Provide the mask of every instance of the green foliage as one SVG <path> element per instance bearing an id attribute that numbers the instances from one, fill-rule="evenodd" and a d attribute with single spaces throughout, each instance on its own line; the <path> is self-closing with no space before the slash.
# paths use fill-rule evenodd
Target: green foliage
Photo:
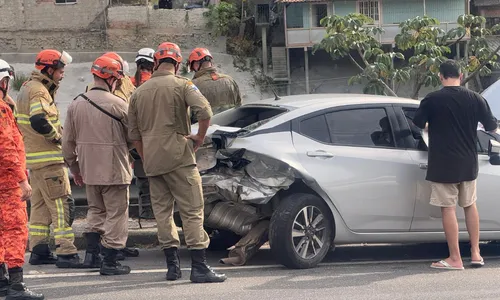
<path id="1" fill-rule="evenodd" d="M 12 87 L 15 91 L 19 91 L 24 83 L 25 82 L 29 79 L 29 77 L 23 73 L 17 73 L 16 72 L 15 77 L 12 82 Z"/>
<path id="2" fill-rule="evenodd" d="M 486 21 L 484 17 L 471 15 L 463 15 L 459 17 L 457 22 L 459 26 L 447 32 L 441 29 L 439 20 L 427 16 L 414 18 L 404 21 L 399 25 L 400 33 L 396 35 L 395 42 L 398 49 L 411 52 L 412 56 L 405 59 L 402 53 L 396 52 L 384 53 L 376 37 L 384 31 L 380 28 L 371 26 L 373 20 L 361 14 L 350 14 L 344 17 L 338 16 L 329 16 L 321 20 L 321 24 L 326 27 L 326 34 L 322 41 L 314 47 L 314 51 L 323 49 L 330 54 L 333 59 L 347 57 L 360 69 L 360 73 L 349 80 L 349 84 L 365 84 L 364 93 L 396 95 L 394 88 L 395 84 L 409 82 L 413 84 L 412 97 L 417 98 L 421 86 L 436 87 L 440 85 L 439 74 L 439 66 L 451 52 L 451 46 L 463 40 L 465 36 L 470 36 L 468 59 L 460 61 L 464 69 L 471 73 L 463 83 L 468 81 L 475 76 L 486 76 L 492 73 L 490 68 L 500 68 L 496 52 L 500 51 L 500 47 L 494 51 L 489 48 L 486 37 L 500 32 L 500 23 L 489 29 L 484 27 Z M 396 61 L 403 61 L 405 66 L 398 68 L 394 67 Z M 360 62 L 355 59 L 353 53 L 359 55 Z"/>
<path id="3" fill-rule="evenodd" d="M 240 13 L 235 5 L 227 2 L 222 2 L 218 5 L 209 5 L 209 10 L 206 12 L 204 12 L 204 16 L 208 18 L 207 26 L 212 29 L 213 33 L 217 36 L 225 36 L 229 35 L 237 29 L 239 25 L 240 21 Z"/>
<path id="4" fill-rule="evenodd" d="M 347 57 L 360 69 L 360 73 L 349 80 L 349 84 L 360 83 L 364 81 L 368 82 L 365 88 L 365 93 L 380 94 L 387 94 L 396 95 L 388 85 L 406 80 L 409 76 L 408 69 L 396 69 L 393 63 L 397 60 L 404 60 L 404 55 L 398 52 L 384 53 L 379 42 L 376 37 L 384 32 L 381 28 L 372 26 L 367 26 L 374 22 L 372 19 L 362 14 L 353 13 L 343 17 L 335 15 L 329 16 L 321 20 L 321 25 L 326 27 L 326 36 L 319 44 L 314 46 L 313 53 L 319 49 L 323 49 L 330 54 L 333 59 Z M 362 62 L 358 63 L 352 53 L 359 55 Z"/>

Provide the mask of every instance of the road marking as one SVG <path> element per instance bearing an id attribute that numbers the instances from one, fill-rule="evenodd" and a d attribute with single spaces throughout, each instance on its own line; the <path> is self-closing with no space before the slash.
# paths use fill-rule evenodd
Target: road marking
<path id="1" fill-rule="evenodd" d="M 424 259 L 393 260 L 379 261 L 362 261 L 340 262 L 320 263 L 319 267 L 350 266 L 389 264 L 403 264 L 426 263 L 439 260 L 441 258 L 433 259 L 429 259 Z M 60 273 L 46 273 L 39 271 L 30 271 L 23 277 L 30 279 L 59 278 L 64 277 L 77 277 L 96 276 L 100 276 L 98 270 L 84 272 Z M 228 266 L 214 267 L 214 269 L 222 271 L 238 271 L 251 270 L 274 269 L 293 270 L 291 269 L 287 269 L 281 265 L 252 265 L 248 266 Z M 160 269 L 132 270 L 130 274 L 143 274 L 162 273 L 166 273 L 167 269 Z M 484 257 L 488 260 L 500 259 L 500 256 L 491 256 L 489 257 Z M 181 268 L 182 271 L 190 271 L 192 268 Z"/>

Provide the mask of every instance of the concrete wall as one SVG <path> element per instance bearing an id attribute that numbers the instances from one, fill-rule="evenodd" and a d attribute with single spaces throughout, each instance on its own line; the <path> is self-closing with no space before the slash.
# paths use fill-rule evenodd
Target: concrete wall
<path id="1" fill-rule="evenodd" d="M 206 25 L 206 21 L 202 14 L 208 9 L 195 9 L 189 10 L 179 9 L 165 10 L 167 9 L 156 10 L 151 7 L 139 6 L 115 6 L 107 8 L 108 0 L 78 0 L 77 4 L 69 5 L 56 5 L 53 0 L 0 0 L 0 52 L 35 52 L 44 48 L 54 48 L 74 51 L 118 50 L 127 51 L 135 50 L 142 47 L 156 47 L 160 42 L 167 41 L 176 42 L 182 47 L 188 48 L 199 47 L 216 47 L 215 51 L 223 52 L 226 44 L 212 37 Z"/>
<path id="2" fill-rule="evenodd" d="M 1 3 L 0 12 L 0 29 L 34 30 L 55 29 L 69 29 L 71 30 L 87 28 L 106 8 L 108 0 L 80 0 L 75 4 L 65 5 L 57 4 L 52 0 L 7 0 Z"/>

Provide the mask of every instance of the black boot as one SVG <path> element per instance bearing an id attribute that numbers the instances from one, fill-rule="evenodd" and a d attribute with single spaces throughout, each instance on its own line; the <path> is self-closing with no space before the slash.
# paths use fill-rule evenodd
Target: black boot
<path id="1" fill-rule="evenodd" d="M 101 265 L 100 272 L 101 275 L 122 275 L 129 274 L 131 270 L 129 266 L 123 266 L 119 263 L 118 262 L 116 258 L 118 251 L 119 250 L 114 249 L 110 249 L 103 247 L 103 250 L 102 250 L 104 257 L 103 261 Z"/>
<path id="2" fill-rule="evenodd" d="M 192 268 L 191 273 L 190 280 L 195 283 L 207 283 L 224 282 L 227 278 L 225 274 L 219 274 L 215 272 L 208 266 L 206 262 L 206 258 L 205 249 L 200 250 L 190 250 L 192 262 Z"/>
<path id="3" fill-rule="evenodd" d="M 1 263 L 3 264 L 0 264 L 0 297 L 4 297 L 8 294 L 7 293 L 9 286 L 9 282 L 6 276 L 7 272 L 5 264 Z"/>
<path id="4" fill-rule="evenodd" d="M 124 261 L 126 258 L 125 254 L 124 254 L 121 250 L 117 252 L 116 259 L 118 261 Z M 103 248 L 102 244 L 99 244 L 100 251 L 102 256 L 105 254 L 103 254 L 104 252 L 104 246 Z"/>
<path id="5" fill-rule="evenodd" d="M 57 259 L 52 253 L 50 250 L 49 246 L 46 244 L 41 244 L 34 247 L 33 248 L 29 261 L 30 264 L 33 265 L 56 264 Z"/>
<path id="6" fill-rule="evenodd" d="M 71 254 L 69 255 L 58 255 L 56 265 L 59 268 L 82 268 L 83 266 L 80 260 L 80 258 L 78 254 Z"/>
<path id="7" fill-rule="evenodd" d="M 125 248 L 120 250 L 120 252 L 124 255 L 122 256 L 129 257 L 138 257 L 139 255 L 139 249 L 135 248 L 131 248 L 125 247 Z"/>
<path id="8" fill-rule="evenodd" d="M 83 268 L 100 268 L 102 261 L 100 255 L 99 256 L 100 250 L 99 244 L 100 238 L 100 234 L 92 232 L 90 233 L 84 233 L 87 243 L 85 258 L 83 264 Z"/>
<path id="9" fill-rule="evenodd" d="M 181 270 L 180 267 L 180 262 L 178 250 L 178 249 L 174 247 L 172 248 L 168 248 L 164 249 L 164 253 L 166 258 L 167 266 L 168 270 L 166 275 L 166 279 L 170 281 L 173 281 L 181 278 L 182 276 Z"/>
<path id="10" fill-rule="evenodd" d="M 6 300 L 41 300 L 45 299 L 43 295 L 35 293 L 29 290 L 25 285 L 23 281 L 23 268 L 14 268 L 9 270 L 10 286 L 8 290 Z"/>

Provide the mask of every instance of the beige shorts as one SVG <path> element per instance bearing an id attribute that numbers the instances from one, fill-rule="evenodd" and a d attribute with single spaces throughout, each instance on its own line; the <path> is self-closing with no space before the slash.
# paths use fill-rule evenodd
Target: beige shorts
<path id="1" fill-rule="evenodd" d="M 475 203 L 477 199 L 476 188 L 476 180 L 470 181 L 453 184 L 449 184 L 441 183 L 431 182 L 431 191 L 430 204 L 434 206 L 443 207 L 452 207 L 456 206 L 458 201 L 459 207 L 467 207 Z"/>

